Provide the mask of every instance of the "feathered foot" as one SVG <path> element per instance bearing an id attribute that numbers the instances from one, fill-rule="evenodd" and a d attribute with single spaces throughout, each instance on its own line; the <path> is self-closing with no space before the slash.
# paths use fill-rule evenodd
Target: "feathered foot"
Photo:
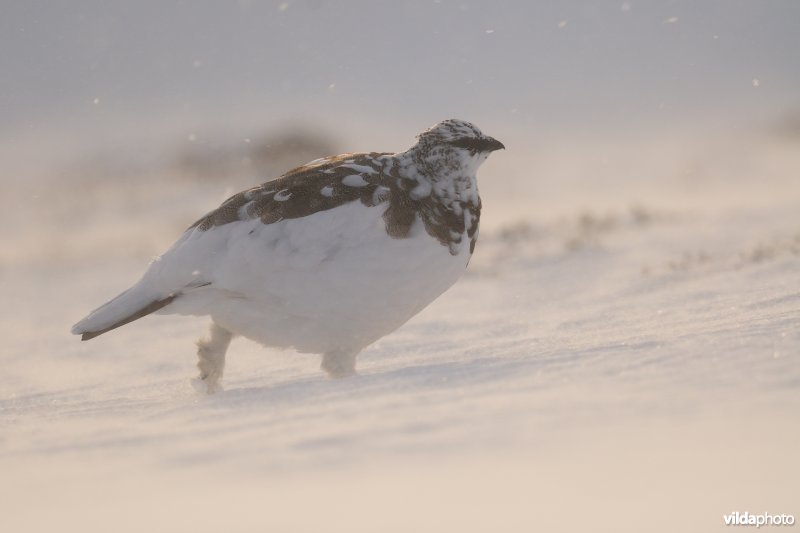
<path id="1" fill-rule="evenodd" d="M 326 372 L 330 378 L 341 378 L 351 376 L 356 374 L 356 360 L 357 352 L 341 351 L 333 351 L 323 354 L 322 360 L 320 368 Z"/>
<path id="2" fill-rule="evenodd" d="M 226 352 L 233 336 L 231 332 L 212 322 L 210 329 L 210 335 L 206 338 L 201 339 L 197 342 L 198 350 L 198 368 L 201 372 L 198 378 L 192 384 L 201 392 L 212 394 L 222 389 L 221 382 L 224 371 Z"/>

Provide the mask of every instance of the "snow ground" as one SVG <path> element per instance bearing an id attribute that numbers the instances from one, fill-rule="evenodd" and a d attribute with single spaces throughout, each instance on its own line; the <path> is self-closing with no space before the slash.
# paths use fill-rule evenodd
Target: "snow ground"
<path id="1" fill-rule="evenodd" d="M 724 529 L 722 515 L 735 511 L 799 514 L 800 466 L 796 451 L 800 437 L 800 161 L 796 144 L 747 142 L 719 147 L 697 161 L 697 152 L 638 146 L 634 168 L 613 165 L 635 151 L 594 148 L 606 166 L 593 167 L 591 148 L 576 147 L 585 168 L 564 154 L 545 155 L 528 176 L 519 153 L 498 154 L 480 172 L 487 212 L 476 256 L 462 281 L 403 328 L 361 353 L 359 377 L 334 382 L 324 378 L 314 357 L 264 349 L 245 340 L 233 341 L 222 394 L 199 397 L 188 383 L 195 373 L 192 341 L 205 332 L 203 320 L 183 317 L 150 317 L 86 344 L 68 334 L 71 323 L 137 278 L 149 258 L 170 243 L 183 227 L 223 196 L 219 183 L 194 184 L 155 175 L 136 181 L 85 184 L 52 193 L 19 183 L 3 200 L 0 286 L 6 306 L 0 330 L 5 341 L 0 379 L 0 529 L 6 531 L 508 531 L 712 531 Z M 684 161 L 692 161 L 692 173 L 679 170 Z"/>

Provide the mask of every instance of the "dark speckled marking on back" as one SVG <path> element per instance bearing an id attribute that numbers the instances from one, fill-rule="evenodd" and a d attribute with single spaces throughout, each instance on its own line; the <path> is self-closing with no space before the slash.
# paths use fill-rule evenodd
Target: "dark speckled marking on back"
<path id="1" fill-rule="evenodd" d="M 330 209 L 358 200 L 368 207 L 388 204 L 383 214 L 387 234 L 393 238 L 407 238 L 417 217 L 421 219 L 428 234 L 450 250 L 451 254 L 456 255 L 465 232 L 470 240 L 470 254 L 475 246 L 481 206 L 465 202 L 458 203 L 462 210 L 469 213 L 469 227 L 466 227 L 465 216 L 447 208 L 438 198 L 431 196 L 416 200 L 409 193 L 417 185 L 415 181 L 384 173 L 380 157 L 387 153 L 363 153 L 359 154 L 345 154 L 328 158 L 317 164 L 301 166 L 276 179 L 232 196 L 217 208 L 190 226 L 204 232 L 214 227 L 252 218 L 259 218 L 263 224 L 271 224 L 282 220 L 299 218 Z M 344 185 L 343 179 L 358 174 L 366 183 L 361 186 Z M 375 173 L 361 172 L 347 165 L 371 168 Z"/>

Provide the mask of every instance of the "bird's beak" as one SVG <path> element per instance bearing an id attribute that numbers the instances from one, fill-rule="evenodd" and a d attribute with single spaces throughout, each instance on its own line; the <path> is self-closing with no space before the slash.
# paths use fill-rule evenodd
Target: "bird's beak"
<path id="1" fill-rule="evenodd" d="M 501 149 L 505 149 L 505 146 L 499 141 L 491 137 L 486 136 L 482 141 L 483 147 L 482 147 L 484 151 L 490 151 L 488 152 L 495 151 Z"/>

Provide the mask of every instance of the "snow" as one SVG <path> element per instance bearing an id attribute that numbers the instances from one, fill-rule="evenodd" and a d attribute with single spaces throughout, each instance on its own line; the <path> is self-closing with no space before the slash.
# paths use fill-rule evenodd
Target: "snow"
<path id="1" fill-rule="evenodd" d="M 467 274 L 453 288 L 405 326 L 361 353 L 356 378 L 332 381 L 323 377 L 317 357 L 267 349 L 237 338 L 230 347 L 223 393 L 199 396 L 188 381 L 196 374 L 192 342 L 206 332 L 205 321 L 188 317 L 152 316 L 85 344 L 69 334 L 69 325 L 137 279 L 152 256 L 164 250 L 184 227 L 225 197 L 227 184 L 165 179 L 157 172 L 133 181 L 100 180 L 47 195 L 42 185 L 21 184 L 2 200 L 0 289 L 6 307 L 0 330 L 5 341 L 0 389 L 0 528 L 4 531 L 561 531 L 722 531 L 723 515 L 733 511 L 798 513 L 800 373 L 800 188 L 797 144 L 757 137 L 723 143 L 602 142 L 541 147 L 531 168 L 524 138 L 503 137 L 488 125 L 479 124 L 510 148 L 492 156 L 479 173 L 485 208 L 481 236 Z"/>
<path id="2" fill-rule="evenodd" d="M 724 514 L 799 513 L 800 351 L 800 174 L 796 2 L 631 2 L 518 2 L 502 10 L 489 3 L 194 2 L 127 2 L 6 2 L 0 18 L 4 76 L 0 100 L 0 335 L 0 532 L 251 531 L 566 531 L 725 531 Z M 357 378 L 328 382 L 314 357 L 263 348 L 240 339 L 232 342 L 223 392 L 211 397 L 196 394 L 189 380 L 196 375 L 193 341 L 207 333 L 205 321 L 186 317 L 149 317 L 84 344 L 68 333 L 72 323 L 137 280 L 153 257 L 163 252 L 187 226 L 231 195 L 256 183 L 254 169 L 273 174 L 327 153 L 405 149 L 422 128 L 452 116 L 471 121 L 505 144 L 479 171 L 484 210 L 480 238 L 468 272 L 450 291 L 401 329 L 363 352 Z M 290 155 L 280 153 L 303 130 L 315 134 Z"/>

